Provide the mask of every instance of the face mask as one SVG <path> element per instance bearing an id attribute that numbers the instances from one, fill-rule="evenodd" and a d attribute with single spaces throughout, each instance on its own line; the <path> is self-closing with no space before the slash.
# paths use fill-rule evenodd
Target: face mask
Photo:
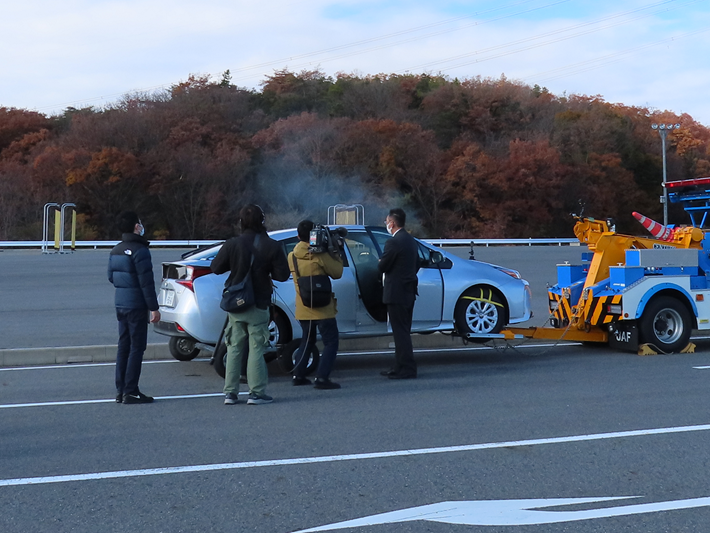
<path id="1" fill-rule="evenodd" d="M 388 222 L 390 223 L 387 223 L 386 228 L 389 234 L 393 235 L 393 227 L 394 227 L 392 222 Z"/>
<path id="2" fill-rule="evenodd" d="M 142 222 L 139 221 L 140 229 L 141 227 L 139 234 L 140 236 L 144 236 L 145 232 L 145 229 L 142 223 Z"/>

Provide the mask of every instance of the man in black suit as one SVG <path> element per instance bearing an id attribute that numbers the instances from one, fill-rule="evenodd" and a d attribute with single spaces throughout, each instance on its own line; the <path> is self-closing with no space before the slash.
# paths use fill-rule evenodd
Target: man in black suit
<path id="1" fill-rule="evenodd" d="M 383 253 L 379 261 L 378 268 L 384 275 L 383 303 L 386 304 L 395 344 L 395 363 L 393 369 L 380 373 L 390 379 L 413 379 L 417 377 L 417 369 L 413 354 L 411 335 L 411 327 L 418 282 L 417 273 L 419 268 L 418 245 L 415 239 L 404 229 L 406 218 L 405 212 L 399 208 L 391 209 L 386 220 L 387 230 L 394 237 L 386 241 Z"/>

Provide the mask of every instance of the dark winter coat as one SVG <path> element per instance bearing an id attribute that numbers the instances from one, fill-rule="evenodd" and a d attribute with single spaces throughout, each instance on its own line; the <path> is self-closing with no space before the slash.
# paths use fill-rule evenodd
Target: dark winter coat
<path id="1" fill-rule="evenodd" d="M 385 242 L 384 250 L 378 264 L 379 272 L 384 273 L 383 304 L 413 305 L 418 292 L 418 282 L 417 273 L 419 268 L 418 245 L 416 241 L 407 231 L 402 228 L 390 239 Z"/>
<path id="2" fill-rule="evenodd" d="M 272 279 L 276 281 L 287 281 L 290 274 L 282 244 L 273 240 L 265 232 L 260 234 L 252 268 L 252 281 L 256 307 L 266 309 L 271 305 L 272 285 Z M 231 272 L 225 283 L 225 288 L 231 286 L 243 280 L 249 268 L 256 232 L 247 229 L 242 235 L 230 239 L 223 245 L 211 264 L 211 269 L 216 274 Z"/>
<path id="3" fill-rule="evenodd" d="M 123 233 L 122 242 L 115 246 L 110 253 L 108 268 L 108 279 L 115 287 L 115 308 L 132 309 L 144 309 L 157 312 L 158 307 L 151 256 L 148 246 L 149 242 L 143 237 L 134 233 Z"/>

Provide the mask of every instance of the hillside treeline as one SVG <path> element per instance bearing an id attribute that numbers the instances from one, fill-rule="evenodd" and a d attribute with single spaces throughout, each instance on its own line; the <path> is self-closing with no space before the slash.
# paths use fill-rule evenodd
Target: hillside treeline
<path id="1" fill-rule="evenodd" d="M 78 204 L 78 239 L 117 239 L 113 222 L 118 212 L 131 208 L 140 213 L 151 239 L 219 239 L 233 234 L 237 210 L 246 203 L 258 203 L 267 212 L 269 229 L 292 226 L 305 216 L 324 223 L 329 204 L 364 204 L 367 224 L 381 224 L 388 206 L 403 206 L 411 215 L 414 231 L 421 236 L 499 238 L 571 236 L 571 211 L 616 220 L 619 231 L 642 232 L 629 213 L 635 210 L 662 221 L 661 191 L 662 163 L 660 138 L 651 123 L 680 123 L 683 127 L 668 136 L 668 180 L 710 175 L 710 130 L 688 116 L 605 102 L 600 96 L 554 95 L 545 89 L 501 78 L 455 80 L 431 75 L 326 76 L 320 71 L 291 72 L 284 69 L 265 79 L 260 90 L 246 90 L 233 85 L 227 71 L 220 80 L 194 76 L 159 93 L 129 95 L 103 108 L 68 109 L 56 117 L 14 108 L 0 108 L 0 240 L 42 238 L 42 206 L 49 202 Z M 686 223 L 685 214 L 676 206 L 671 206 L 671 223 Z"/>

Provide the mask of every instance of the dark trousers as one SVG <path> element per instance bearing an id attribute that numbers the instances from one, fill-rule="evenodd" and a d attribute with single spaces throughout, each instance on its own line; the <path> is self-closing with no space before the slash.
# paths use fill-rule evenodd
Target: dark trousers
<path id="1" fill-rule="evenodd" d="M 139 392 L 138 383 L 140 376 L 143 357 L 147 344 L 148 322 L 148 311 L 144 309 L 132 309 L 116 308 L 118 323 L 119 335 L 116 365 L 116 378 L 115 378 L 117 393 L 124 394 L 133 394 Z"/>
<path id="2" fill-rule="evenodd" d="M 301 342 L 297 356 L 297 364 L 294 370 L 293 375 L 300 378 L 305 376 L 310 351 L 316 342 L 316 326 L 320 332 L 324 347 L 316 373 L 316 377 L 320 379 L 328 379 L 334 365 L 335 360 L 339 344 L 339 333 L 336 318 L 316 320 L 301 320 L 302 334 Z"/>
<path id="3" fill-rule="evenodd" d="M 395 364 L 393 370 L 398 373 L 408 374 L 412 374 L 416 375 L 417 369 L 413 354 L 413 348 L 411 338 L 411 330 L 414 304 L 409 305 L 395 304 L 387 304 L 387 308 L 395 345 Z"/>

